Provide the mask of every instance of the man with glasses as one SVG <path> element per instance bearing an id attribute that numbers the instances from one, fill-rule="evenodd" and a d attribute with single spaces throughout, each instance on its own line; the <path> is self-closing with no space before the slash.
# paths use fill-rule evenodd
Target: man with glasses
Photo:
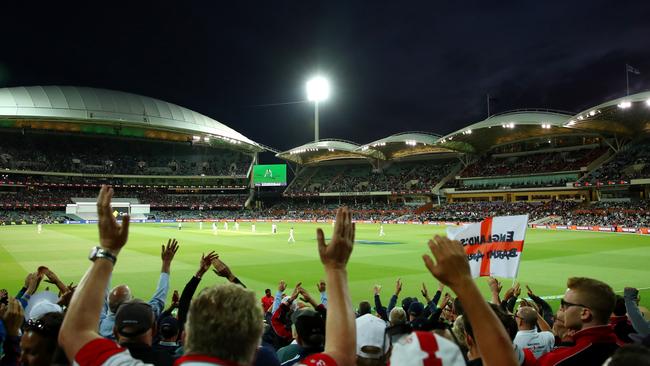
<path id="1" fill-rule="evenodd" d="M 540 366 L 557 365 L 600 365 L 619 348 L 618 340 L 612 328 L 608 325 L 609 319 L 615 304 L 615 294 L 610 286 L 600 281 L 588 278 L 576 277 L 568 279 L 567 284 L 568 289 L 561 301 L 561 306 L 565 328 L 576 332 L 573 338 L 575 345 L 568 347 L 561 347 L 542 356 L 539 360 Z"/>

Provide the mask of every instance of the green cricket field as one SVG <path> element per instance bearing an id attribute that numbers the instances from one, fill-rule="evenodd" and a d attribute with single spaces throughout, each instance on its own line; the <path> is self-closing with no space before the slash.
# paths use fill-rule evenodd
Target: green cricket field
<path id="1" fill-rule="evenodd" d="M 215 251 L 245 285 L 261 297 L 265 288 L 270 288 L 274 294 L 281 279 L 288 283 L 288 293 L 298 282 L 317 298 L 316 283 L 325 276 L 317 254 L 316 228 L 322 226 L 327 238 L 333 230 L 330 223 L 278 223 L 278 234 L 271 234 L 271 223 L 256 223 L 256 232 L 251 232 L 251 223 L 243 222 L 236 232 L 231 222 L 227 232 L 220 223 L 215 236 L 209 223 L 204 223 L 201 231 L 198 223 L 184 223 L 181 231 L 176 224 L 132 224 L 128 243 L 120 254 L 112 279 L 112 285 L 127 283 L 137 297 L 148 300 L 155 289 L 161 265 L 161 246 L 170 238 L 177 238 L 180 247 L 171 266 L 171 289 L 181 290 L 197 269 L 202 253 Z M 591 277 L 607 282 L 620 294 L 625 286 L 641 288 L 641 304 L 650 308 L 650 238 L 634 234 L 559 231 L 528 229 L 518 279 L 522 286 L 529 285 L 537 295 L 548 297 L 554 309 L 566 288 L 566 278 L 573 276 Z M 363 300 L 373 301 L 373 285 L 381 285 L 382 301 L 386 304 L 395 290 L 395 282 L 399 277 L 404 284 L 400 297 L 415 296 L 422 300 L 420 290 L 424 282 L 432 295 L 438 284 L 425 268 L 421 256 L 428 251 L 427 240 L 436 234 L 445 234 L 444 226 L 384 224 L 386 235 L 379 237 L 379 224 L 357 224 L 356 242 L 349 264 L 349 282 L 354 305 Z M 43 225 L 43 232 L 38 235 L 36 225 L 0 226 L 0 287 L 14 294 L 22 287 L 26 274 L 42 265 L 49 267 L 66 283 L 78 283 L 90 263 L 87 258 L 90 248 L 98 243 L 97 225 L 61 225 Z M 225 281 L 210 272 L 203 277 L 200 288 Z M 486 278 L 480 278 L 476 280 L 487 299 Z M 294 226 L 296 243 L 288 243 L 288 231 Z M 512 284 L 512 279 L 502 279 L 504 290 Z M 51 284 L 42 283 L 40 289 Z"/>

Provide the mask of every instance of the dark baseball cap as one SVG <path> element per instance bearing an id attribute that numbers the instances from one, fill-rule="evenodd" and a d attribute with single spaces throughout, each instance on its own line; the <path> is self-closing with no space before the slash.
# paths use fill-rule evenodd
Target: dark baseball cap
<path id="1" fill-rule="evenodd" d="M 179 323 L 177 319 L 172 316 L 166 316 L 159 321 L 159 332 L 163 338 L 168 338 L 173 337 L 179 333 Z"/>
<path id="2" fill-rule="evenodd" d="M 119 334 L 126 337 L 132 337 L 140 335 L 152 328 L 154 320 L 154 314 L 150 305 L 140 300 L 136 299 L 125 302 L 119 306 L 116 315 L 115 322 L 115 326 Z"/>
<path id="3" fill-rule="evenodd" d="M 418 302 L 412 302 L 409 306 L 408 312 L 409 314 L 417 317 L 421 315 L 424 311 L 424 307 L 422 303 Z"/>
<path id="4" fill-rule="evenodd" d="M 297 333 L 305 344 L 312 347 L 318 347 L 323 345 L 325 338 L 325 322 L 322 316 L 315 310 L 303 308 L 294 312 L 291 317 L 292 323 L 295 325 Z"/>

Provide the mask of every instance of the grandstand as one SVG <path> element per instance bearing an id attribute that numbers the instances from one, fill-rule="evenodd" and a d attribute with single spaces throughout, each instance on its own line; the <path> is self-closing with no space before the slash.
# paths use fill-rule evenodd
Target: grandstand
<path id="1" fill-rule="evenodd" d="M 118 91 L 68 86 L 32 86 L 0 89 L 0 193 L 1 221 L 51 222 L 69 219 L 64 213 L 66 205 L 96 196 L 97 188 L 102 184 L 111 184 L 116 187 L 116 194 L 136 204 L 145 204 L 156 210 L 211 210 L 217 208 L 241 208 L 251 196 L 248 182 L 253 163 L 258 153 L 265 150 L 262 146 L 221 123 L 191 110 L 153 98 Z M 58 210 L 49 219 L 43 213 L 43 209 Z"/>

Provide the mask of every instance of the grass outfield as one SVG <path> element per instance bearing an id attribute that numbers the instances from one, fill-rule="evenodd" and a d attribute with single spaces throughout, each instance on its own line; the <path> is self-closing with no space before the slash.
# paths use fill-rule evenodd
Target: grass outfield
<path id="1" fill-rule="evenodd" d="M 202 253 L 215 250 L 246 285 L 261 296 L 265 288 L 277 289 L 278 280 L 286 280 L 291 289 L 299 280 L 312 294 L 316 293 L 315 284 L 323 275 L 316 248 L 315 229 L 320 225 L 328 236 L 332 231 L 331 224 L 294 224 L 296 244 L 287 244 L 289 224 L 280 222 L 278 235 L 270 235 L 271 223 L 257 223 L 257 233 L 251 233 L 250 223 L 241 223 L 239 232 L 223 231 L 221 224 L 217 235 L 213 235 L 207 222 L 200 231 L 197 223 L 186 223 L 180 232 L 174 224 L 132 224 L 128 244 L 120 255 L 113 277 L 113 284 L 128 283 L 137 297 L 148 299 L 155 288 L 160 268 L 160 246 L 171 237 L 177 238 L 181 247 L 172 263 L 171 287 L 180 291 L 196 270 Z M 520 268 L 519 279 L 522 284 L 529 284 L 538 295 L 547 296 L 560 295 L 565 291 L 566 278 L 570 276 L 587 276 L 603 280 L 620 292 L 625 285 L 641 288 L 641 304 L 650 308 L 650 238 L 635 235 L 586 232 L 564 232 L 529 229 Z M 438 283 L 423 266 L 421 255 L 427 252 L 426 241 L 434 234 L 444 234 L 444 227 L 411 225 L 385 225 L 386 237 L 378 237 L 378 225 L 358 223 L 355 247 L 349 265 L 349 278 L 354 304 L 364 299 L 371 300 L 373 284 L 382 284 L 382 300 L 387 304 L 397 278 L 401 278 L 404 284 L 402 296 L 420 296 L 419 289 L 424 281 L 432 294 Z M 42 265 L 50 267 L 67 283 L 73 281 L 77 283 L 89 265 L 87 258 L 90 247 L 96 245 L 98 238 L 96 225 L 44 225 L 43 233 L 39 235 L 34 225 L 0 227 L 0 287 L 15 293 L 22 285 L 26 273 Z M 200 285 L 205 286 L 225 281 L 208 272 Z M 488 293 L 485 279 L 477 279 L 482 291 Z M 557 306 L 559 300 L 550 300 L 553 307 Z M 510 286 L 511 280 L 505 279 L 505 284 Z"/>

